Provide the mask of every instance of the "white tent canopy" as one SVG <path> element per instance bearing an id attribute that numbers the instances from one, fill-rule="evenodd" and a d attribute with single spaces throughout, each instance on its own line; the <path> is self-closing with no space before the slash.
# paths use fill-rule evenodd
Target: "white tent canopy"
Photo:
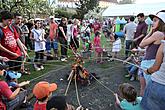
<path id="1" fill-rule="evenodd" d="M 157 3 L 143 4 L 130 4 L 118 5 L 114 5 L 109 7 L 103 12 L 102 16 L 108 17 L 109 16 L 128 16 L 132 15 L 136 16 L 139 13 L 144 13 L 147 17 L 150 13 L 151 14 L 155 13 L 161 10 L 165 10 L 165 2 L 161 3 Z"/>

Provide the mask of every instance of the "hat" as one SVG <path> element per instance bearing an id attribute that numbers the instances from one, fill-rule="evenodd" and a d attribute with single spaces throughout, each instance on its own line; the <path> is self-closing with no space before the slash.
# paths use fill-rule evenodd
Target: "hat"
<path id="1" fill-rule="evenodd" d="M 48 110 L 52 110 L 50 109 L 54 108 L 58 110 L 65 110 L 66 106 L 67 108 L 66 97 L 64 96 L 53 96 L 47 103 L 46 109 Z"/>
<path id="2" fill-rule="evenodd" d="M 4 64 L 0 63 L 0 70 L 6 69 L 10 66 Z"/>
<path id="3" fill-rule="evenodd" d="M 52 19 L 50 18 L 54 18 L 54 16 L 50 16 L 49 18 Z"/>
<path id="4" fill-rule="evenodd" d="M 157 12 L 159 13 L 149 15 L 149 17 L 153 20 L 154 17 L 156 17 L 160 19 L 165 23 L 165 12 Z"/>
<path id="5" fill-rule="evenodd" d="M 54 83 L 49 84 L 49 83 L 45 81 L 42 81 L 38 83 L 34 86 L 33 91 L 33 93 L 37 99 L 41 99 L 49 95 L 51 91 L 52 92 L 55 91 L 57 89 L 57 85 Z"/>
<path id="6" fill-rule="evenodd" d="M 21 77 L 21 73 L 16 72 L 12 71 L 7 71 L 6 74 L 7 75 L 12 79 L 17 79 Z"/>

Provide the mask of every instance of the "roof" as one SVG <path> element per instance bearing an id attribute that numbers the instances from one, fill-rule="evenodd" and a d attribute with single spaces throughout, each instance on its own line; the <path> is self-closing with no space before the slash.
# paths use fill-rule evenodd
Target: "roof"
<path id="1" fill-rule="evenodd" d="M 117 0 L 100 0 L 98 1 L 102 1 L 114 3 L 118 3 Z"/>
<path id="2" fill-rule="evenodd" d="M 158 3 L 142 4 L 130 4 L 118 5 L 114 5 L 109 7 L 103 12 L 102 16 L 131 16 L 131 15 L 135 16 L 139 13 L 144 13 L 146 17 L 147 16 L 150 14 L 156 13 L 157 12 L 161 10 L 165 10 L 165 2 L 161 2 L 163 3 Z"/>

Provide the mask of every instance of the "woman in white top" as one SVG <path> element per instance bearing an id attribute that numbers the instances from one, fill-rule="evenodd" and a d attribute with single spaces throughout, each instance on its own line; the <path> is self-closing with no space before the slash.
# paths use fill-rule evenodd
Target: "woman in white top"
<path id="1" fill-rule="evenodd" d="M 36 63 L 38 64 L 34 64 L 35 69 L 38 71 L 42 69 L 44 69 L 44 68 L 41 62 L 43 61 L 44 57 L 44 52 L 46 48 L 45 45 L 45 41 L 44 37 L 45 33 L 45 30 L 41 28 L 41 23 L 38 19 L 36 22 L 35 20 L 35 27 L 31 30 L 31 34 L 30 37 L 34 42 L 35 57 L 34 63 L 35 62 L 40 62 L 40 64 Z"/>

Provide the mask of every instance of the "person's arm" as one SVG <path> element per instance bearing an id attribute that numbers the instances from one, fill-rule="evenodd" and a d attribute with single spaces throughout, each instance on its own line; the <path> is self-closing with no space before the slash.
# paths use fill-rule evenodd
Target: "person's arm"
<path id="1" fill-rule="evenodd" d="M 116 103 L 119 107 L 120 105 L 120 101 L 118 97 L 118 94 L 117 93 L 113 94 L 115 95 Z"/>
<path id="2" fill-rule="evenodd" d="M 9 54 L 15 57 L 19 57 L 17 56 L 19 55 L 7 49 L 3 46 L 0 44 L 0 50 Z"/>
<path id="3" fill-rule="evenodd" d="M 10 100 L 15 99 L 15 97 L 19 94 L 20 90 L 20 88 L 17 88 L 11 95 L 9 98 Z"/>
<path id="4" fill-rule="evenodd" d="M 4 57 L 0 56 L 0 60 L 6 62 L 8 62 L 10 60 L 6 57 Z"/>
<path id="5" fill-rule="evenodd" d="M 16 40 L 19 47 L 23 53 L 25 57 L 27 55 L 27 51 L 26 53 L 24 46 L 23 47 L 22 43 L 18 37 Z"/>
<path id="6" fill-rule="evenodd" d="M 158 71 L 163 61 L 164 54 L 163 53 L 163 49 L 165 44 L 162 43 L 157 52 L 156 58 L 155 62 L 152 67 L 151 67 L 146 70 L 145 71 L 146 74 L 151 74 L 155 72 L 156 71 Z"/>

